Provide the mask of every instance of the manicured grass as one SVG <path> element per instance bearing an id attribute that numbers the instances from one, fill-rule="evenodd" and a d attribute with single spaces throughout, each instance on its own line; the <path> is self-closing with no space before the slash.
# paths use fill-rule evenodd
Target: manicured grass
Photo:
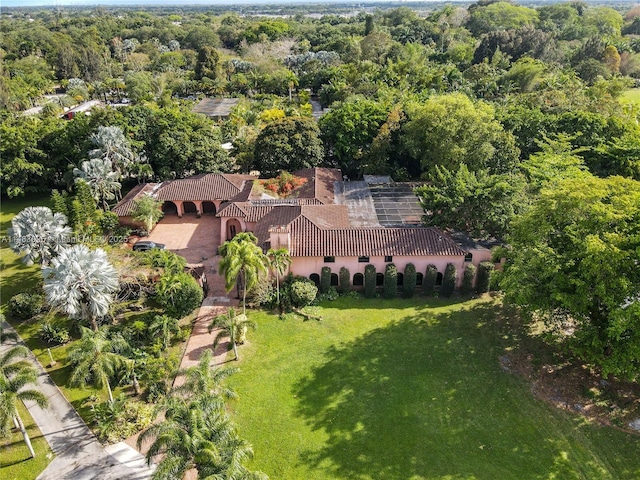
<path id="1" fill-rule="evenodd" d="M 620 101 L 623 103 L 634 103 L 640 105 L 640 88 L 633 88 L 629 89 L 622 94 Z"/>
<path id="2" fill-rule="evenodd" d="M 0 477 L 4 480 L 31 480 L 36 478 L 45 468 L 51 460 L 53 456 L 46 441 L 35 424 L 25 407 L 19 403 L 19 413 L 24 423 L 31 440 L 36 456 L 35 458 L 31 458 L 27 447 L 19 430 L 15 429 L 7 438 L 0 440 Z"/>
<path id="3" fill-rule="evenodd" d="M 499 357 L 522 341 L 517 332 L 511 331 L 498 304 L 477 300 L 457 304 L 423 299 L 394 301 L 341 299 L 324 305 L 322 321 L 281 320 L 276 316 L 260 311 L 250 314 L 260 327 L 249 335 L 250 344 L 241 347 L 241 371 L 229 381 L 241 397 L 231 407 L 241 435 L 253 444 L 255 457 L 251 465 L 275 479 L 540 479 L 544 478 L 625 479 L 640 478 L 640 439 L 613 429 L 589 424 L 582 418 L 555 409 L 533 397 L 528 384 L 500 367 Z"/>

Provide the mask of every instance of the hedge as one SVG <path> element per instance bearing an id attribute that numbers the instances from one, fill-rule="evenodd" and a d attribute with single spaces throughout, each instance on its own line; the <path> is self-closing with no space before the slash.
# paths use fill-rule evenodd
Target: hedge
<path id="1" fill-rule="evenodd" d="M 321 268 L 320 283 L 320 292 L 324 294 L 328 293 L 329 289 L 331 286 L 331 268 L 326 266 Z"/>
<path id="2" fill-rule="evenodd" d="M 494 264 L 491 262 L 481 262 L 479 265 L 476 286 L 476 291 L 480 294 L 488 292 L 491 281 L 491 276 L 494 269 Z"/>
<path id="3" fill-rule="evenodd" d="M 339 274 L 339 281 L 338 292 L 342 294 L 348 293 L 351 289 L 351 278 L 349 269 L 345 267 L 341 267 Z"/>
<path id="4" fill-rule="evenodd" d="M 386 265 L 384 277 L 383 292 L 383 296 L 388 299 L 392 299 L 397 297 L 397 268 L 392 262 Z"/>
<path id="5" fill-rule="evenodd" d="M 433 296 L 435 292 L 435 288 L 437 279 L 437 267 L 430 263 L 427 267 L 425 276 L 423 281 L 424 287 L 424 291 L 425 295 L 429 296 Z"/>
<path id="6" fill-rule="evenodd" d="M 457 272 L 455 265 L 451 263 L 448 263 L 445 269 L 443 279 L 442 290 L 442 294 L 445 298 L 449 298 L 454 293 L 455 287 Z"/>
<path id="7" fill-rule="evenodd" d="M 465 268 L 464 274 L 463 275 L 463 279 L 461 287 L 461 293 L 464 295 L 471 295 L 474 291 L 474 281 L 476 274 L 477 268 L 472 264 L 468 264 Z"/>
<path id="8" fill-rule="evenodd" d="M 403 294 L 405 298 L 411 298 L 414 296 L 416 284 L 416 277 L 417 279 L 415 264 L 410 263 L 405 266 L 404 273 Z"/>
<path id="9" fill-rule="evenodd" d="M 364 281 L 364 292 L 366 298 L 374 298 L 376 294 L 376 269 L 374 265 L 370 264 L 365 266 Z"/>

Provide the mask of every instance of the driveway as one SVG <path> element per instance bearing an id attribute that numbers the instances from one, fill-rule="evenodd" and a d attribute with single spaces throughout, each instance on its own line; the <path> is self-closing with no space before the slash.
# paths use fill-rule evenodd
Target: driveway
<path id="1" fill-rule="evenodd" d="M 197 264 L 202 263 L 215 257 L 219 245 L 221 220 L 212 215 L 204 215 L 199 219 L 193 214 L 185 214 L 182 218 L 169 214 L 158 223 L 149 236 L 149 240 L 165 244 L 166 248 L 182 256 L 191 264 Z"/>

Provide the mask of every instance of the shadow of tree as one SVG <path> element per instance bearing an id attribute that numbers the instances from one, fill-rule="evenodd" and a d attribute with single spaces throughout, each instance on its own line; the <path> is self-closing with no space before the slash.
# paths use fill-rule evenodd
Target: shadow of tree
<path id="1" fill-rule="evenodd" d="M 295 385 L 293 393 L 298 399 L 298 413 L 313 429 L 325 431 L 329 438 L 322 447 L 305 451 L 300 460 L 316 468 L 328 469 L 337 478 L 407 479 L 412 478 L 473 478 L 477 479 L 522 478 L 522 472 L 527 472 L 530 478 L 553 478 L 554 471 L 564 478 L 570 473 L 582 472 L 576 478 L 602 478 L 600 459 L 593 458 L 590 450 L 574 444 L 571 430 L 589 427 L 549 409 L 529 395 L 521 380 L 501 370 L 498 360 L 504 347 L 497 338 L 501 326 L 495 325 L 496 306 L 483 302 L 470 309 L 448 313 L 421 312 L 365 334 L 354 341 L 331 347 L 325 352 L 326 361 Z M 553 419 L 544 423 L 537 420 L 541 414 Z"/>

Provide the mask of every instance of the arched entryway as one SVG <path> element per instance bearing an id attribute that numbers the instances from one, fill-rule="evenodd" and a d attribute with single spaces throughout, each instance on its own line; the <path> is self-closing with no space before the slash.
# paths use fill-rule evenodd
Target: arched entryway
<path id="1" fill-rule="evenodd" d="M 320 283 L 320 278 L 319 274 L 315 273 L 314 273 L 309 276 L 310 280 L 317 286 L 315 287 L 319 287 Z"/>
<path id="2" fill-rule="evenodd" d="M 226 226 L 227 234 L 227 240 L 231 240 L 236 234 L 242 232 L 242 228 L 239 221 L 235 219 L 229 219 L 227 222 Z"/>
<path id="3" fill-rule="evenodd" d="M 175 203 L 171 201 L 164 201 L 163 205 L 162 206 L 162 211 L 165 215 L 169 214 L 170 215 L 177 215 L 178 211 L 177 207 Z"/>
<path id="4" fill-rule="evenodd" d="M 183 204 L 183 213 L 187 214 L 187 213 L 191 214 L 195 214 L 198 213 L 197 208 L 194 202 L 188 201 L 184 201 Z"/>
<path id="5" fill-rule="evenodd" d="M 217 213 L 216 211 L 216 207 L 214 203 L 209 201 L 203 201 L 202 204 L 202 213 L 205 214 L 211 214 L 215 215 Z"/>

